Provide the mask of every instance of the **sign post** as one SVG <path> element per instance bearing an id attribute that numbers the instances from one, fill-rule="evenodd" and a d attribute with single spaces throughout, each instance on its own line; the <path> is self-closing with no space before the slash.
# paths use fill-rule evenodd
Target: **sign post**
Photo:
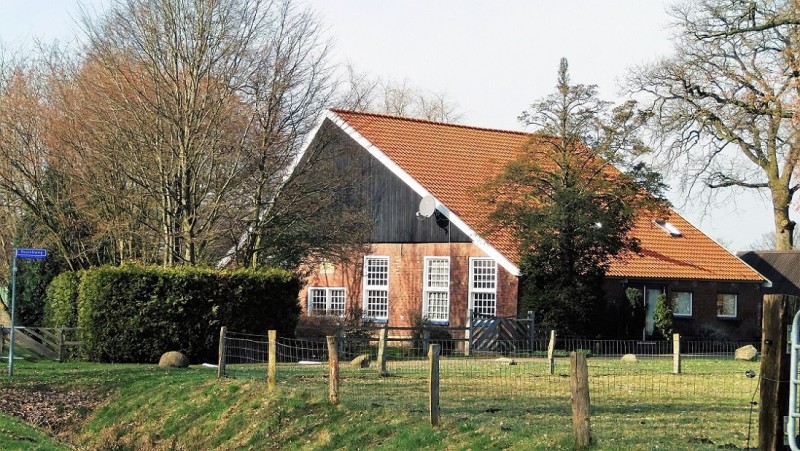
<path id="1" fill-rule="evenodd" d="M 15 291 L 17 267 L 17 259 L 45 260 L 48 252 L 44 249 L 35 249 L 23 248 L 21 249 L 15 249 L 11 269 L 12 274 L 11 293 L 11 324 L 8 363 L 8 375 L 13 377 L 14 350 L 16 319 L 15 296 Z"/>

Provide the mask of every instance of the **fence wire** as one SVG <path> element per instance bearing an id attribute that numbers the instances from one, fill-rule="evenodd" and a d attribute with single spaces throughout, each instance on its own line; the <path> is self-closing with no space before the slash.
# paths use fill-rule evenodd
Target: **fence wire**
<path id="1" fill-rule="evenodd" d="M 696 354 L 682 354 L 682 373 L 674 375 L 671 343 L 647 344 L 606 340 L 560 340 L 556 350 L 552 374 L 546 354 L 547 344 L 538 340 L 534 344 L 508 343 L 503 352 L 464 353 L 463 339 L 445 343 L 440 340 L 443 351 L 439 366 L 440 406 L 442 417 L 456 423 L 481 424 L 499 423 L 501 428 L 536 427 L 568 434 L 571 429 L 570 373 L 568 351 L 589 350 L 589 381 L 593 435 L 605 443 L 619 442 L 621 447 L 630 446 L 624 440 L 664 439 L 666 443 L 685 443 L 688 449 L 697 445 L 754 446 L 758 408 L 755 398 L 758 385 L 758 362 L 735 361 L 732 352 L 743 343 L 682 342 L 681 349 L 692 350 Z M 363 334 L 355 337 L 342 336 L 338 341 L 340 403 L 350 409 L 364 412 L 383 408 L 412 415 L 427 415 L 430 366 L 421 343 L 406 338 L 390 340 L 386 350 L 386 375 L 382 378 L 377 367 L 378 345 L 376 337 Z M 322 398 L 327 397 L 329 368 L 327 344 L 324 339 L 282 339 L 277 342 L 277 379 L 279 387 L 307 390 Z M 224 342 L 226 376 L 267 379 L 268 337 L 229 333 Z M 620 356 L 638 351 L 636 363 L 623 363 Z"/>

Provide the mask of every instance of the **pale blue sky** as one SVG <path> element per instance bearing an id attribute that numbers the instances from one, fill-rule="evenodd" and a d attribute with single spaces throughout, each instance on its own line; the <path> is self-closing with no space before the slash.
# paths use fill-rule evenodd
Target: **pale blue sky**
<path id="1" fill-rule="evenodd" d="M 534 100 L 553 91 L 559 59 L 567 56 L 573 83 L 598 84 L 602 98 L 618 101 L 617 81 L 631 66 L 648 62 L 667 54 L 671 50 L 665 0 L 511 0 L 497 1 L 457 0 L 301 0 L 318 13 L 334 43 L 333 58 L 336 62 L 352 64 L 357 70 L 400 81 L 405 80 L 417 87 L 446 93 L 464 114 L 463 122 L 470 125 L 516 130 L 521 128 L 516 118 Z M 772 228 L 771 213 L 765 202 L 752 197 L 739 196 L 705 212 L 705 203 L 693 199 L 688 202 L 676 193 L 670 196 L 680 213 L 711 237 L 729 243 L 732 250 L 742 250 Z M 34 39 L 72 41 L 77 30 L 78 2 L 73 0 L 0 0 L 0 42 L 11 48 L 30 44 Z M 108 0 L 91 0 L 82 4 L 102 8 Z"/>

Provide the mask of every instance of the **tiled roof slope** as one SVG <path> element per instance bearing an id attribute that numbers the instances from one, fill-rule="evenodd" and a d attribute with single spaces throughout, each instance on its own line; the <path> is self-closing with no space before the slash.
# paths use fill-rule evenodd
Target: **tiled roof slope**
<path id="1" fill-rule="evenodd" d="M 518 153 L 521 147 L 531 136 L 526 133 L 479 128 L 383 115 L 334 110 L 335 114 L 376 147 L 454 213 L 478 232 L 486 222 L 488 212 L 476 198 L 476 188 L 492 178 Z M 612 264 L 608 275 L 615 277 L 747 281 L 764 281 L 762 276 L 701 232 L 672 210 L 668 220 L 682 232 L 682 236 L 674 237 L 655 224 L 652 217 L 639 217 L 632 233 L 641 241 L 642 255 L 627 255 Z M 499 232 L 493 235 L 481 235 L 486 241 L 513 262 L 519 262 L 511 234 Z"/>

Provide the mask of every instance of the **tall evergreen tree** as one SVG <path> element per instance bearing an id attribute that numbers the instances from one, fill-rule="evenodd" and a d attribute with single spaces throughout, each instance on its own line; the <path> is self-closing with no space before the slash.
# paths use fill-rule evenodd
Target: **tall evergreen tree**
<path id="1" fill-rule="evenodd" d="M 589 336 L 600 332 L 597 319 L 605 307 L 602 285 L 607 270 L 614 257 L 625 251 L 638 251 L 638 241 L 629 234 L 642 207 L 650 208 L 667 202 L 659 195 L 664 187 L 660 177 L 641 164 L 633 165 L 626 174 L 613 167 L 631 161 L 631 157 L 647 150 L 635 134 L 641 125 L 633 102 L 612 109 L 609 103 L 598 100 L 595 85 L 570 85 L 567 60 L 561 59 L 556 92 L 533 104 L 530 111 L 523 113 L 521 120 L 538 128 L 517 159 L 511 162 L 497 178 L 487 185 L 488 198 L 495 208 L 491 216 L 494 225 L 513 229 L 519 247 L 522 280 L 519 311 L 533 310 L 541 327 L 558 329 L 562 334 Z"/>

